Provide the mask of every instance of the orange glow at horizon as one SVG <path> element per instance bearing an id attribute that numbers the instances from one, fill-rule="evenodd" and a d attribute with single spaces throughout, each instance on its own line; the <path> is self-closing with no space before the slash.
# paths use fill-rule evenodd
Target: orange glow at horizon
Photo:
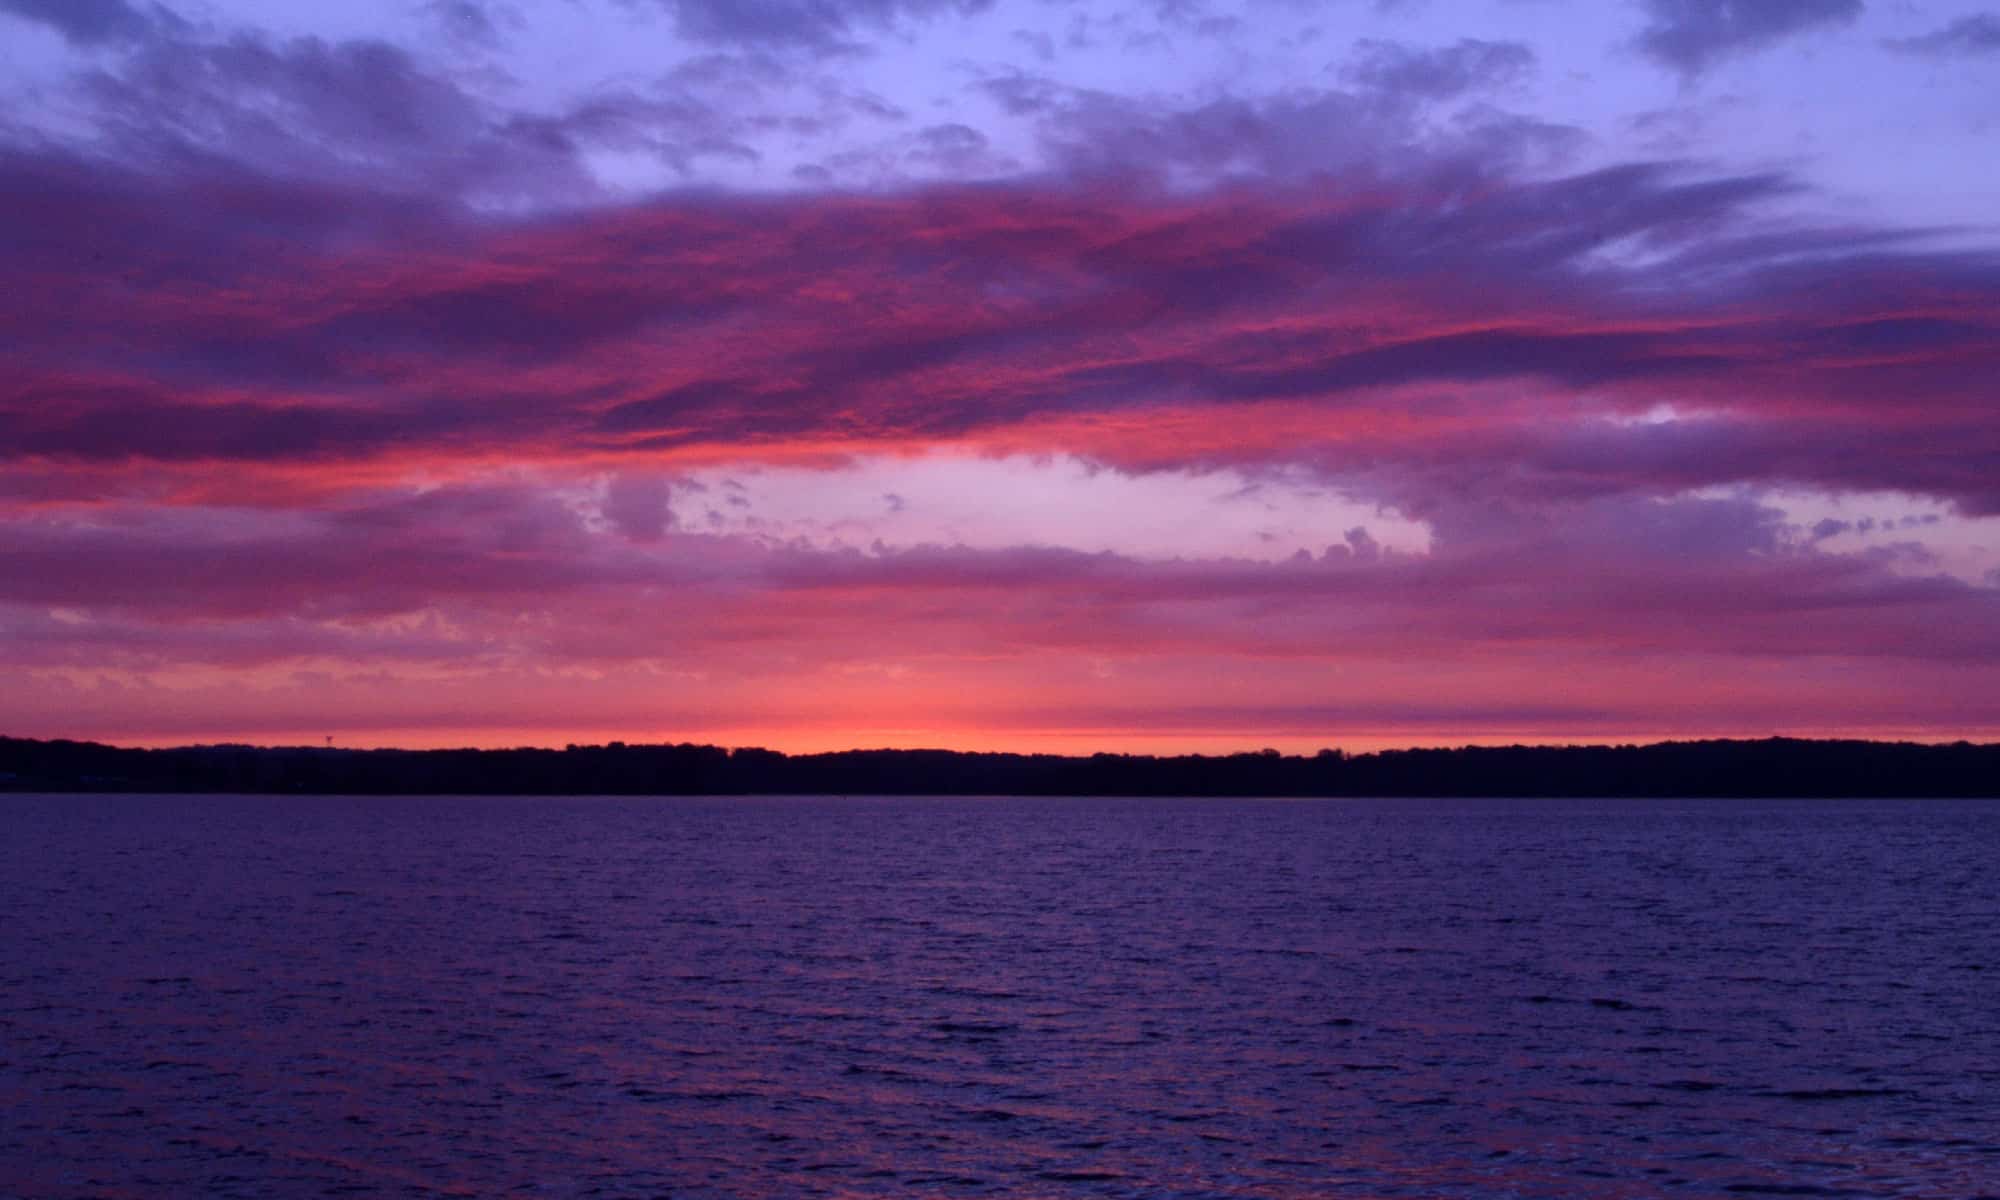
<path id="1" fill-rule="evenodd" d="M 250 738 L 223 735 L 162 736 L 114 731 L 88 739 L 131 748 L 161 749 L 208 744 L 320 747 L 351 750 L 562 749 L 567 745 L 642 745 L 691 743 L 733 749 L 763 749 L 798 755 L 874 750 L 939 750 L 969 753 L 1081 756 L 1103 753 L 1167 757 L 1187 755 L 1224 756 L 1274 750 L 1288 756 L 1311 756 L 1327 748 L 1351 754 L 1420 749 L 1515 746 L 1642 745 L 1662 742 L 1761 738 L 1844 739 L 1943 744 L 1960 741 L 2000 742 L 2000 727 L 1962 730 L 1946 735 L 1922 728 L 1791 727 L 1725 730 L 1586 731 L 1570 736 L 1539 731 L 1462 733 L 1438 731 L 1375 731 L 1320 735 L 1288 733 L 1265 737 L 1218 732 L 1101 730 L 781 729 L 646 730 L 604 729 L 581 732 L 527 728 L 509 729 L 347 730 L 335 733 L 274 729 Z"/>

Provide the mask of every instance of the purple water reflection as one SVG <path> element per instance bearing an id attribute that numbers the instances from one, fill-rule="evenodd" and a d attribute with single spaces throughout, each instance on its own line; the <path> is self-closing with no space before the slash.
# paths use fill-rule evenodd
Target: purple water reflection
<path id="1" fill-rule="evenodd" d="M 11 796 L 0 809 L 0 1196 L 544 1195 L 693 1197 L 918 1195 L 1604 1197 L 1752 1194 L 1961 1197 L 2000 1192 L 2000 805 L 1974 802 L 1346 801 L 408 799 Z"/>

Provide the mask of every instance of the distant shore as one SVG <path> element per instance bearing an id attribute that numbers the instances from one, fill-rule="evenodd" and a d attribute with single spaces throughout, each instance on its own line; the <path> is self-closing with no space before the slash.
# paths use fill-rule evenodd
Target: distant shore
<path id="1" fill-rule="evenodd" d="M 140 750 L 89 742 L 0 738 L 0 791 L 318 794 L 691 795 L 803 794 L 1354 797 L 1367 796 L 2000 797 L 2000 745 L 1786 739 L 1710 740 L 1628 745 L 1467 747 L 1287 756 L 1270 751 L 1228 755 L 1055 755 L 912 750 L 866 750 L 790 755 L 768 750 L 691 744 L 569 746 L 563 749 L 419 750 L 215 745 Z"/>

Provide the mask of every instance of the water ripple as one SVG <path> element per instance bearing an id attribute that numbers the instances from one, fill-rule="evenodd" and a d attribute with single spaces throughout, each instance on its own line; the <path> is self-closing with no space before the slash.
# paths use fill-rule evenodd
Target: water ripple
<path id="1" fill-rule="evenodd" d="M 401 799 L 7 796 L 0 813 L 0 1196 L 582 1196 L 1574 1197 L 1759 1196 L 1962 1197 L 2000 1195 L 2000 970 L 2000 806 L 1975 802 L 1355 801 Z"/>

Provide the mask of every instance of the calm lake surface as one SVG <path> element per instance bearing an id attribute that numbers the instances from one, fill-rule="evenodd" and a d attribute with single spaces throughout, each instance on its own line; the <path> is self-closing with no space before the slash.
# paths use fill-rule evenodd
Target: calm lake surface
<path id="1" fill-rule="evenodd" d="M 332 1196 L 676 1196 L 1614 1197 L 1752 1195 L 1969 1197 L 2000 1194 L 2000 804 L 1956 801 L 1213 801 L 986 799 L 578 799 L 0 796 L 0 1195 L 25 1197 Z"/>

